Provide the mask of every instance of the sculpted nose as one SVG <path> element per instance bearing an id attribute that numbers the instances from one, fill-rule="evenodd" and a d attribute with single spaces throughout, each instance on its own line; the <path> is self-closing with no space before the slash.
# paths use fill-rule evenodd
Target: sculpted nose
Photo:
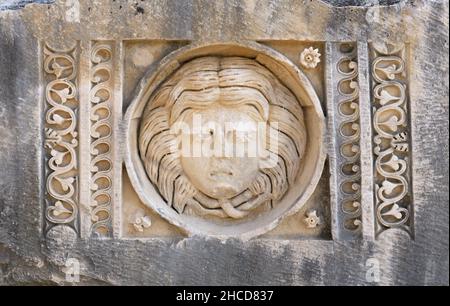
<path id="1" fill-rule="evenodd" d="M 214 151 L 213 158 L 219 160 L 225 160 L 230 158 L 231 157 L 229 153 L 226 153 L 231 150 L 230 149 L 230 147 L 232 151 L 233 145 L 233 140 L 227 139 L 229 138 L 225 136 L 223 132 L 217 132 L 214 136 Z"/>
<path id="2" fill-rule="evenodd" d="M 232 166 L 228 159 L 224 158 L 219 158 L 215 157 L 210 159 L 210 171 L 209 175 L 213 178 L 219 179 L 217 178 L 219 178 L 223 179 L 233 177 L 234 175 L 234 171 Z"/>

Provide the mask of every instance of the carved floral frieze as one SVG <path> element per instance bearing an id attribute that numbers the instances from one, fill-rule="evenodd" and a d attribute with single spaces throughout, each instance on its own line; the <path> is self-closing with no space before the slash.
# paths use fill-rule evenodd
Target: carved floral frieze
<path id="1" fill-rule="evenodd" d="M 78 145 L 79 141 L 77 113 L 79 105 L 77 83 L 77 67 L 76 63 L 77 53 L 77 46 L 67 50 L 55 50 L 44 44 L 43 49 L 43 67 L 45 86 L 45 114 L 44 118 L 45 136 L 44 140 L 45 148 L 45 160 L 46 164 L 45 173 L 46 178 L 45 201 L 45 231 L 56 225 L 64 224 L 76 230 L 78 229 L 78 216 L 79 212 L 78 203 Z"/>
<path id="2" fill-rule="evenodd" d="M 406 65 L 406 45 L 394 49 L 382 48 L 372 44 L 372 48 L 373 110 L 374 149 L 375 159 L 375 191 L 376 233 L 379 234 L 389 228 L 400 228 L 412 235 L 412 217 L 413 211 L 411 191 L 411 180 L 410 173 L 411 161 L 410 157 L 408 101 Z"/>

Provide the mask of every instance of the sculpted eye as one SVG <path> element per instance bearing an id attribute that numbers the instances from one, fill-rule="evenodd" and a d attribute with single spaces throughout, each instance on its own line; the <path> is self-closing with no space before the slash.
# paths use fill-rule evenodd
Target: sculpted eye
<path id="1" fill-rule="evenodd" d="M 199 135 L 201 139 L 205 139 L 204 140 L 213 138 L 214 134 L 215 133 L 213 129 L 209 129 L 205 131 L 204 131 Z"/>

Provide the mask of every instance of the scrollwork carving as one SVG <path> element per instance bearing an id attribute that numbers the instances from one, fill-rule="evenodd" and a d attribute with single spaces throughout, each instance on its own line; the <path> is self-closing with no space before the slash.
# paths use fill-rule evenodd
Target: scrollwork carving
<path id="1" fill-rule="evenodd" d="M 377 230 L 377 235 L 388 228 L 401 228 L 412 234 L 411 226 L 412 204 L 410 192 L 410 180 L 409 173 L 410 161 L 409 156 L 407 104 L 407 91 L 405 73 L 405 46 L 394 53 L 381 52 L 373 47 L 372 75 L 373 79 L 373 104 L 374 151 L 375 157 L 375 190 Z"/>
<path id="2" fill-rule="evenodd" d="M 91 234 L 101 236 L 109 235 L 111 232 L 111 224 L 112 181 L 111 140 L 113 131 L 112 126 L 112 122 L 113 82 L 112 78 L 113 72 L 113 52 L 111 44 L 107 42 L 96 42 L 91 49 L 90 58 L 90 81 L 91 87 L 89 96 L 91 105 L 90 119 L 91 121 L 90 133 L 91 139 L 90 149 L 91 157 L 91 180 L 90 184 L 91 192 L 90 202 L 91 214 Z"/>
<path id="3" fill-rule="evenodd" d="M 338 162 L 339 180 L 339 193 L 338 200 L 342 218 L 342 228 L 352 235 L 359 235 L 361 231 L 361 181 L 360 158 L 360 124 L 358 70 L 356 45 L 349 43 L 342 43 L 338 49 L 339 59 L 336 64 L 337 78 L 337 90 L 339 95 L 337 107 L 337 126 L 338 128 L 337 139 L 339 146 Z"/>
<path id="4" fill-rule="evenodd" d="M 76 47 L 69 50 L 53 50 L 45 44 L 43 68 L 45 84 L 45 128 L 44 143 L 46 151 L 46 195 L 45 199 L 46 205 L 45 213 L 47 230 L 57 224 L 65 224 L 77 230 L 77 218 L 78 214 L 77 197 L 77 186 L 78 174 L 77 151 L 78 141 L 77 122 L 78 96 L 76 84 L 77 73 L 76 58 Z"/>

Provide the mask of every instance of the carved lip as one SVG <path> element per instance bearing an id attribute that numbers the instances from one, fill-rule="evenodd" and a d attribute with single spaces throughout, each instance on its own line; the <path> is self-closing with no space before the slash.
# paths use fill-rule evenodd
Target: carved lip
<path id="1" fill-rule="evenodd" d="M 210 173 L 210 177 L 212 178 L 223 177 L 227 177 L 234 176 L 234 173 L 232 171 L 228 170 L 215 170 Z"/>

